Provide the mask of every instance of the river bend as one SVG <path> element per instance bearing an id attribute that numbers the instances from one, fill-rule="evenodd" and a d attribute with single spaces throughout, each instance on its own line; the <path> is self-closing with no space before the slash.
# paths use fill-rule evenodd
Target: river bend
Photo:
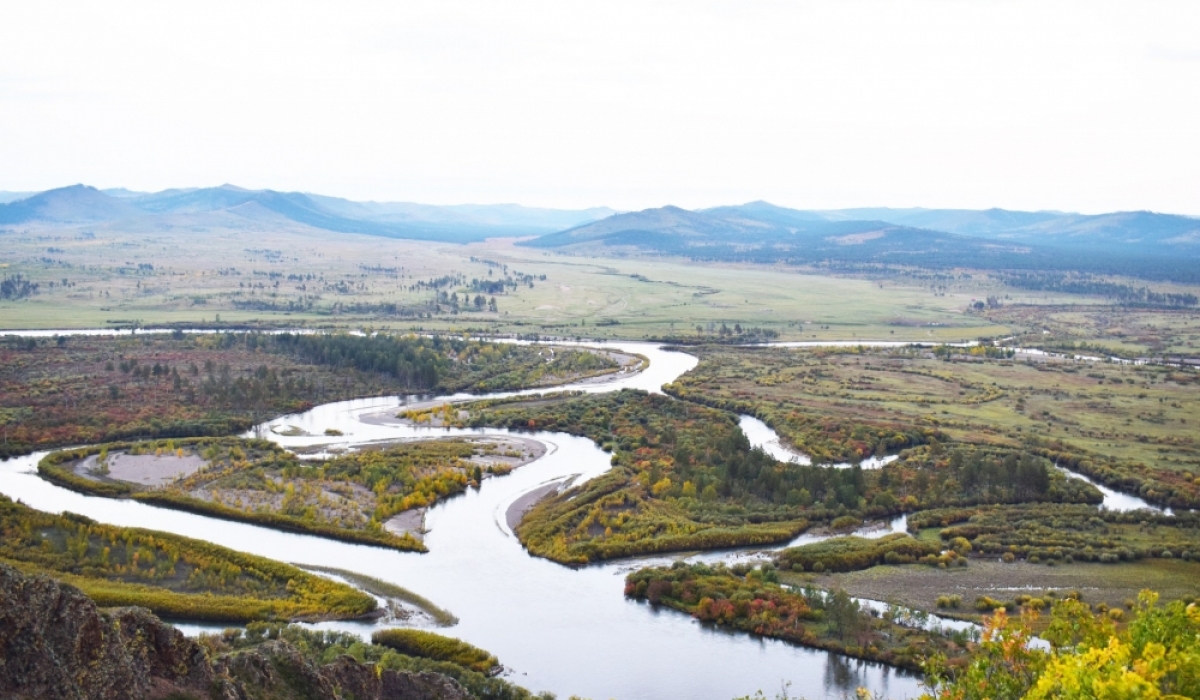
<path id="1" fill-rule="evenodd" d="M 588 439 L 555 432 L 520 433 L 549 446 L 546 455 L 502 478 L 486 479 L 480 488 L 440 502 L 426 514 L 428 554 L 405 553 L 264 528 L 134 502 L 87 496 L 63 489 L 36 477 L 36 466 L 45 451 L 0 463 L 0 492 L 46 512 L 76 512 L 102 522 L 161 530 L 204 539 L 230 548 L 298 564 L 350 570 L 407 587 L 455 614 L 461 622 L 446 632 L 495 653 L 510 670 L 509 679 L 532 690 L 595 698 L 725 700 L 761 689 L 770 696 L 785 682 L 791 694 L 811 698 L 842 698 L 861 685 L 890 698 L 916 697 L 921 689 L 917 678 L 886 666 L 704 625 L 686 615 L 627 600 L 622 594 L 624 575 L 634 568 L 677 558 L 665 556 L 614 562 L 573 569 L 527 555 L 505 522 L 506 508 L 520 496 L 547 483 L 574 475 L 581 482 L 609 469 L 609 456 Z M 324 445 L 349 448 L 371 441 L 508 433 L 493 429 L 450 429 L 406 426 L 377 419 L 395 414 L 403 405 L 430 397 L 387 397 L 331 403 L 268 421 L 251 432 L 290 448 Z M 600 347 L 642 354 L 651 360 L 645 371 L 562 387 L 593 393 L 632 388 L 655 392 L 697 364 L 696 357 L 646 343 L 613 341 Z M 742 417 L 742 425 L 753 442 L 780 459 L 802 461 L 804 457 L 780 445 L 774 431 L 752 417 Z M 369 634 L 377 623 L 335 622 L 315 626 Z M 460 394 L 432 400 L 464 400 L 542 393 L 542 389 L 477 396 Z M 307 435 L 281 436 L 270 428 L 297 426 Z M 333 441 L 322 434 L 330 427 L 345 434 Z M 710 553 L 698 557 L 709 560 L 738 554 Z M 877 534 L 903 528 L 902 518 Z M 179 625 L 196 632 L 198 625 Z"/>

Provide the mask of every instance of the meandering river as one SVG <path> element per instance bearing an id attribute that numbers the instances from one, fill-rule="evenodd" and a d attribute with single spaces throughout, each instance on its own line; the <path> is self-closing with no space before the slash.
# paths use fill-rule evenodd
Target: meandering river
<path id="1" fill-rule="evenodd" d="M 811 698 L 842 698 L 861 685 L 892 699 L 915 697 L 921 691 L 917 677 L 880 665 L 703 625 L 685 615 L 624 599 L 623 576 L 634 567 L 673 559 L 665 556 L 572 569 L 527 555 L 505 523 L 505 510 L 518 497 L 548 482 L 572 476 L 585 481 L 609 469 L 609 456 L 588 439 L 554 432 L 520 433 L 547 444 L 546 455 L 502 478 L 486 479 L 480 488 L 441 502 L 426 514 L 428 554 L 405 553 L 278 531 L 125 501 L 83 496 L 37 478 L 36 466 L 44 452 L 0 463 L 0 492 L 46 512 L 72 511 L 111 524 L 151 528 L 203 539 L 231 548 L 299 564 L 350 570 L 404 586 L 454 613 L 461 622 L 446 632 L 495 653 L 511 671 L 509 679 L 532 690 L 594 698 L 725 700 L 761 689 L 771 697 L 786 682 L 792 694 Z M 394 415 L 403 404 L 431 397 L 393 397 L 336 402 L 267 422 L 252 432 L 292 448 L 325 445 L 351 447 L 370 441 L 507 433 L 501 430 L 441 429 L 382 423 L 377 418 Z M 697 364 L 696 358 L 643 342 L 608 342 L 601 347 L 644 355 L 651 361 L 643 372 L 563 387 L 592 393 L 632 388 L 655 392 Z M 743 416 L 742 423 L 752 441 L 782 459 L 801 458 L 780 445 L 774 432 L 754 419 Z M 339 622 L 316 626 L 369 634 L 377 623 Z M 300 427 L 307 435 L 281 436 L 270 429 L 282 426 Z M 322 434 L 330 427 L 345 434 L 333 441 Z M 537 391 L 497 393 L 489 397 L 542 392 Z M 454 395 L 433 400 L 485 398 Z M 879 534 L 903 527 L 902 519 Z"/>

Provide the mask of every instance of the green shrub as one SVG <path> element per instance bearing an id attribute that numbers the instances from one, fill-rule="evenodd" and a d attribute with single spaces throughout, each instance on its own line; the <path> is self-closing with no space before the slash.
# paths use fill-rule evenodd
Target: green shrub
<path id="1" fill-rule="evenodd" d="M 842 537 L 784 550 L 776 556 L 781 567 L 794 569 L 799 564 L 804 570 L 841 572 L 865 569 L 881 564 L 897 565 L 913 563 L 923 556 L 935 556 L 941 549 L 937 543 L 923 542 L 903 533 L 897 533 L 876 539 L 870 539 L 858 537 Z"/>
<path id="2" fill-rule="evenodd" d="M 398 628 L 379 631 L 372 635 L 372 643 L 388 647 L 403 654 L 436 660 L 447 661 L 481 673 L 493 674 L 499 671 L 500 665 L 496 657 L 483 650 L 457 639 L 421 630 Z"/>

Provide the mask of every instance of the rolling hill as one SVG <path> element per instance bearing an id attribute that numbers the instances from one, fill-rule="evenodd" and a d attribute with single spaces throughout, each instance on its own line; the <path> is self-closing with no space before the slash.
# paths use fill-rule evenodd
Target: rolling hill
<path id="1" fill-rule="evenodd" d="M 685 256 L 697 259 L 767 263 L 824 264 L 833 266 L 900 265 L 930 268 L 969 268 L 1035 270 L 1073 270 L 1200 282 L 1200 220 L 1181 216 L 1136 212 L 1090 216 L 1052 212 L 874 209 L 823 211 L 792 210 L 760 201 L 742 205 L 691 211 L 672 206 L 621 214 L 527 241 L 525 245 L 584 253 L 606 248 Z"/>
<path id="2" fill-rule="evenodd" d="M 126 219 L 139 215 L 141 211 L 125 201 L 108 196 L 91 187 L 77 185 L 44 192 L 0 206 L 0 224 L 28 223 L 34 221 L 47 221 L 59 223 L 85 223 Z"/>
<path id="3" fill-rule="evenodd" d="M 865 208 L 833 210 L 796 210 L 761 201 L 696 210 L 668 206 L 619 214 L 605 207 L 580 210 L 537 209 L 514 204 L 441 206 L 404 202 L 362 202 L 314 194 L 245 189 L 234 186 L 175 189 L 147 193 L 118 188 L 102 191 L 81 184 L 25 196 L 0 197 L 0 225 L 79 226 L 105 224 L 141 230 L 187 226 L 306 227 L 320 231 L 463 243 L 494 237 L 531 237 L 524 245 L 584 253 L 607 250 L 677 255 L 710 260 L 840 265 L 895 264 L 932 268 L 975 267 L 1031 270 L 1064 269 L 1121 273 L 1150 278 L 1200 282 L 1200 219 L 1145 211 L 1087 215 L 1049 211 Z"/>
<path id="4" fill-rule="evenodd" d="M 170 189 L 155 193 L 141 193 L 120 188 L 103 191 L 83 185 L 74 185 L 0 203 L 0 224 L 53 224 L 66 225 L 125 222 L 142 227 L 153 226 L 157 220 L 175 225 L 212 220 L 213 213 L 222 213 L 225 225 L 236 225 L 239 220 L 245 223 L 305 226 L 326 231 L 465 243 L 492 237 L 531 236 L 591 221 L 613 213 L 611 209 L 563 210 L 530 208 L 513 204 L 440 206 L 405 203 L 356 202 L 333 197 L 266 190 L 249 190 L 230 185 L 211 188 Z"/>
<path id="5" fill-rule="evenodd" d="M 1087 215 L 1057 212 L 1026 212 L 997 209 L 982 210 L 926 209 L 848 209 L 818 212 L 828 220 L 878 219 L 901 225 L 938 230 L 957 234 L 1042 245 L 1086 246 L 1128 250 L 1145 253 L 1157 248 L 1160 252 L 1170 254 L 1200 253 L 1200 219 L 1191 217 L 1142 211 Z"/>

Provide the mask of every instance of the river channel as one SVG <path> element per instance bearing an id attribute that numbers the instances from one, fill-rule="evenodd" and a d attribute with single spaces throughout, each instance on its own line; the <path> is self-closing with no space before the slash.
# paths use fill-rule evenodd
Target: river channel
<path id="1" fill-rule="evenodd" d="M 571 568 L 527 555 L 505 522 L 505 510 L 521 495 L 553 481 L 575 476 L 577 484 L 609 469 L 609 456 L 588 439 L 555 432 L 520 433 L 548 445 L 545 456 L 501 478 L 486 479 L 480 488 L 443 501 L 427 512 L 427 554 L 405 553 L 273 530 L 125 501 L 86 496 L 57 487 L 36 476 L 36 465 L 45 452 L 0 463 L 0 492 L 43 511 L 79 513 L 105 523 L 151 528 L 203 539 L 228 547 L 292 563 L 354 571 L 406 587 L 456 615 L 461 622 L 444 632 L 493 652 L 509 670 L 508 679 L 533 690 L 593 698 L 726 700 L 762 689 L 770 698 L 787 682 L 790 694 L 814 699 L 850 697 L 859 685 L 890 698 L 911 698 L 920 694 L 919 678 L 886 666 L 704 625 L 685 615 L 628 600 L 622 594 L 624 575 L 636 567 L 673 559 L 662 557 Z M 253 432 L 290 448 L 324 445 L 347 448 L 373 441 L 508 433 L 493 429 L 469 430 L 417 427 L 386 422 L 404 405 L 431 397 L 387 397 L 324 404 L 304 413 L 283 416 L 257 427 Z M 645 343 L 616 341 L 600 347 L 641 354 L 651 360 L 645 371 L 560 388 L 599 393 L 629 388 L 656 391 L 696 365 L 696 357 Z M 772 430 L 745 416 L 741 422 L 755 445 L 772 444 L 773 455 L 786 459 Z M 316 626 L 368 635 L 378 623 L 339 622 Z M 546 390 L 477 396 L 457 395 L 432 400 L 500 397 Z M 282 436 L 271 428 L 299 427 L 305 435 Z M 329 427 L 344 433 L 333 442 L 322 434 Z"/>

